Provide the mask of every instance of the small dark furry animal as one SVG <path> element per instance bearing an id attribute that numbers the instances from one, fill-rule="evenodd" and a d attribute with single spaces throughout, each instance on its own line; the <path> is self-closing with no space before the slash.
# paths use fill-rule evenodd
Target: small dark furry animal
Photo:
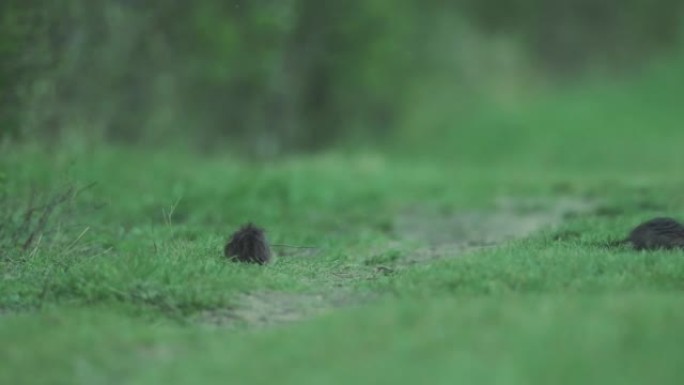
<path id="1" fill-rule="evenodd" d="M 250 223 L 242 227 L 231 236 L 231 238 L 224 248 L 224 254 L 227 258 L 241 262 L 264 264 L 268 263 L 271 259 L 271 251 L 265 236 L 264 230 Z"/>
<path id="2" fill-rule="evenodd" d="M 649 220 L 639 225 L 631 231 L 627 238 L 617 243 L 630 243 L 635 250 L 647 250 L 684 248 L 684 226 L 674 219 L 662 217 Z"/>

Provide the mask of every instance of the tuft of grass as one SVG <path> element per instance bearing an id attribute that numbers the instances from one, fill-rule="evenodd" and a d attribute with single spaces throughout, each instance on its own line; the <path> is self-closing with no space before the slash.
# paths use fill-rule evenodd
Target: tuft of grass
<path id="1" fill-rule="evenodd" d="M 59 245 L 61 252 L 68 255 L 76 251 L 82 238 L 91 229 L 87 226 L 83 226 L 79 233 L 74 233 L 69 217 L 73 215 L 74 206 L 78 194 L 93 186 L 77 187 L 72 184 L 47 192 L 39 192 L 33 187 L 26 192 L 11 191 L 6 182 L 0 181 L 0 261 L 13 260 L 25 260 L 34 257 L 42 247 L 55 251 L 54 245 Z M 73 239 L 67 238 L 74 235 Z"/>

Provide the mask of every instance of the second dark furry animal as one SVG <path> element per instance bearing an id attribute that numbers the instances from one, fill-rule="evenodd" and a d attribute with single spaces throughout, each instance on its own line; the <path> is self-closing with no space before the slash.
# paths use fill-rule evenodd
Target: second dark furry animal
<path id="1" fill-rule="evenodd" d="M 271 258 L 271 251 L 265 236 L 264 230 L 250 223 L 241 228 L 233 234 L 224 249 L 224 255 L 230 259 L 242 262 L 265 264 L 269 262 Z"/>
<path id="2" fill-rule="evenodd" d="M 639 225 L 631 231 L 628 237 L 619 243 L 628 243 L 638 250 L 672 249 L 679 248 L 684 248 L 684 226 L 677 221 L 671 218 L 654 218 Z"/>

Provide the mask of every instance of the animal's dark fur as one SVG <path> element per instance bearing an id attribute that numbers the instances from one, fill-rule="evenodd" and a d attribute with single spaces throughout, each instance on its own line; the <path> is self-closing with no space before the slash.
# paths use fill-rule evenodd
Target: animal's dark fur
<path id="1" fill-rule="evenodd" d="M 269 262 L 271 258 L 271 251 L 265 236 L 264 230 L 249 223 L 241 228 L 232 235 L 230 240 L 226 245 L 224 249 L 224 253 L 227 258 L 238 261 L 261 264 L 265 264 Z"/>
<path id="2" fill-rule="evenodd" d="M 628 243 L 638 250 L 672 249 L 679 248 L 684 248 L 684 226 L 677 221 L 671 218 L 654 218 L 639 225 L 630 232 L 629 236 L 621 243 Z"/>

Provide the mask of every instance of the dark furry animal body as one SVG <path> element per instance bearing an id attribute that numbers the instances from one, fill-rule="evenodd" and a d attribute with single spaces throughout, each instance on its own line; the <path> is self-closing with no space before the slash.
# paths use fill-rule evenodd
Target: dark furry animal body
<path id="1" fill-rule="evenodd" d="M 684 226 L 677 221 L 671 218 L 654 218 L 639 225 L 631 231 L 627 238 L 619 243 L 628 243 L 637 250 L 647 250 L 684 248 Z"/>
<path id="2" fill-rule="evenodd" d="M 264 230 L 249 223 L 241 228 L 232 235 L 230 240 L 226 245 L 224 249 L 224 254 L 227 258 L 241 262 L 264 264 L 268 263 L 271 259 L 271 251 L 265 236 Z"/>

